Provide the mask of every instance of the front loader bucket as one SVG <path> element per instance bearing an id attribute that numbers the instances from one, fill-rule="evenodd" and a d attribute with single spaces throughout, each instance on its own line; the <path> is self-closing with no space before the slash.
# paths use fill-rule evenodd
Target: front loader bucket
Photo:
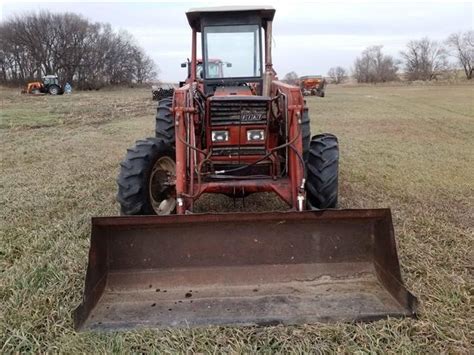
<path id="1" fill-rule="evenodd" d="M 385 317 L 415 316 L 416 298 L 405 289 L 401 278 L 390 212 L 385 209 L 375 210 L 336 210 L 296 212 L 253 213 L 118 217 L 93 218 L 91 244 L 83 303 L 75 311 L 74 317 L 76 329 L 125 329 L 139 327 L 185 327 L 212 325 L 255 325 L 296 324 L 335 321 L 367 321 Z"/>

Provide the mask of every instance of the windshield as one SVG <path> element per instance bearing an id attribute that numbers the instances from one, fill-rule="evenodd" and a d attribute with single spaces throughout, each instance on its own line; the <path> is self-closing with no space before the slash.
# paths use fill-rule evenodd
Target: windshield
<path id="1" fill-rule="evenodd" d="M 260 42 L 260 31 L 258 25 L 234 25 L 232 26 L 209 26 L 204 28 L 204 37 L 205 45 L 204 54 L 206 66 L 205 71 L 206 78 L 218 78 L 261 77 Z"/>
<path id="2" fill-rule="evenodd" d="M 58 79 L 56 78 L 45 77 L 43 81 L 44 83 L 44 84 L 48 85 L 52 84 L 56 84 L 58 83 Z"/>
<path id="3" fill-rule="evenodd" d="M 208 60 L 207 71 L 207 77 L 210 78 L 219 78 L 223 77 L 223 75 L 222 62 L 216 61 Z"/>

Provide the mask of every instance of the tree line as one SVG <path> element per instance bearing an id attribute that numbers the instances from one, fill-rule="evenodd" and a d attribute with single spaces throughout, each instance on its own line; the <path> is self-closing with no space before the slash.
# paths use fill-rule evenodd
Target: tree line
<path id="1" fill-rule="evenodd" d="M 157 74 L 155 63 L 135 41 L 133 37 L 125 31 L 115 32 L 109 24 L 99 23 L 94 23 L 77 14 L 69 13 L 51 13 L 47 11 L 14 16 L 0 24 L 0 84 L 18 84 L 22 85 L 31 80 L 40 80 L 45 75 L 55 74 L 59 76 L 61 82 L 68 82 L 80 89 L 95 89 L 108 85 L 128 85 L 134 83 L 142 83 L 156 78 Z"/>
<path id="2" fill-rule="evenodd" d="M 443 42 L 434 41 L 426 37 L 418 40 L 408 41 L 405 50 L 400 52 L 400 59 L 384 54 L 382 45 L 368 47 L 355 59 L 352 71 L 353 78 L 360 83 L 376 83 L 400 80 L 400 76 L 402 69 L 406 80 L 413 81 L 417 80 L 428 81 L 435 79 L 450 69 L 449 57 L 455 58 L 457 64 L 456 68 L 462 69 L 467 80 L 473 79 L 474 61 L 474 30 L 463 32 L 453 33 Z M 337 84 L 341 83 L 349 77 L 349 71 L 342 66 L 331 67 L 327 74 L 331 82 Z M 294 81 L 294 77 L 299 78 L 294 71 L 286 75 L 284 79 L 289 82 Z"/>

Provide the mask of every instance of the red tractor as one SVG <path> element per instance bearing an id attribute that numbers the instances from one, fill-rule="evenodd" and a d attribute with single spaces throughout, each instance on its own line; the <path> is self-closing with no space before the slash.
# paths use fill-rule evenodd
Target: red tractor
<path id="1" fill-rule="evenodd" d="M 193 11 L 186 13 L 194 33 L 192 59 L 188 65 L 189 77 L 183 86 L 174 92 L 174 97 L 160 100 L 157 111 L 155 137 L 138 141 L 133 149 L 129 150 L 123 162 L 118 180 L 119 188 L 118 197 L 123 215 L 162 214 L 193 212 L 193 203 L 204 193 L 221 193 L 231 196 L 244 196 L 257 192 L 274 192 L 294 210 L 336 208 L 338 188 L 338 140 L 333 134 L 319 134 L 311 138 L 309 113 L 299 88 L 278 81 L 272 66 L 270 39 L 274 9 L 264 9 L 219 13 L 215 11 Z M 203 60 L 196 59 L 197 32 L 202 34 Z M 262 45 L 262 28 L 265 30 L 267 40 Z"/>
<path id="2" fill-rule="evenodd" d="M 190 78 L 168 98 L 158 102 L 155 137 L 140 140 L 127 152 L 118 177 L 118 198 L 123 216 L 93 217 L 91 243 L 83 303 L 74 311 L 76 329 L 108 329 L 146 327 L 182 327 L 216 325 L 266 325 L 379 319 L 389 316 L 414 316 L 416 311 L 416 298 L 405 289 L 401 276 L 389 210 L 336 210 L 338 187 L 338 141 L 333 134 L 319 134 L 311 137 L 309 116 L 299 87 L 278 81 L 272 66 L 272 22 L 275 10 L 269 7 L 191 9 L 186 15 L 192 30 Z M 287 204 L 290 211 L 283 212 L 194 214 L 194 202 L 204 193 L 217 193 L 240 197 L 259 192 L 274 192 Z M 197 73 L 199 64 L 197 57 L 198 32 L 202 43 L 202 76 Z M 209 58 L 219 58 L 226 67 Z"/>
<path id="3" fill-rule="evenodd" d="M 225 63 L 220 59 L 210 58 L 207 60 L 208 76 L 210 78 L 224 78 L 224 65 L 228 68 L 232 67 L 232 63 Z M 181 64 L 182 69 L 188 67 L 188 74 L 186 80 L 180 83 L 180 87 L 187 83 L 191 83 L 191 67 L 192 63 L 188 59 L 188 61 Z M 203 80 L 203 74 L 204 76 L 203 69 L 203 59 L 197 59 L 196 68 L 196 78 Z"/>
<path id="4" fill-rule="evenodd" d="M 152 97 L 154 101 L 159 101 L 165 99 L 174 95 L 174 87 L 169 84 L 160 84 L 152 87 Z M 231 67 L 231 63 L 223 63 L 220 59 L 208 59 L 209 77 L 222 78 L 224 74 L 223 73 L 224 64 L 228 67 Z M 185 80 L 179 82 L 179 87 L 181 87 L 187 83 L 191 83 L 191 63 L 188 59 L 188 62 L 181 63 L 181 68 L 188 68 L 187 76 Z M 203 76 L 203 64 L 202 59 L 197 59 L 196 70 L 196 77 L 202 80 Z"/>

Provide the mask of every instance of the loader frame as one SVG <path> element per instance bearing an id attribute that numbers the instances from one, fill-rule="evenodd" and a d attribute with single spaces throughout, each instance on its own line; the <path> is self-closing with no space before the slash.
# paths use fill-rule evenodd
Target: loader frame
<path id="1" fill-rule="evenodd" d="M 190 81 L 180 88 L 175 90 L 172 108 L 175 120 L 176 150 L 176 186 L 177 214 L 183 214 L 193 209 L 193 203 L 204 193 L 218 193 L 235 196 L 244 196 L 251 193 L 262 192 L 272 192 L 279 196 L 292 210 L 305 210 L 304 177 L 304 163 L 302 159 L 303 151 L 300 127 L 304 104 L 300 89 L 277 80 L 272 66 L 271 44 L 273 12 L 261 21 L 265 36 L 264 46 L 265 60 L 263 76 L 257 80 L 261 83 L 262 94 L 272 98 L 278 96 L 282 98 L 287 130 L 286 142 L 293 142 L 286 149 L 287 170 L 285 175 L 281 177 L 277 176 L 278 163 L 271 155 L 268 159 L 273 160 L 273 174 L 267 178 L 255 179 L 251 177 L 240 179 L 226 179 L 222 181 L 202 181 L 196 173 L 196 168 L 202 165 L 210 153 L 209 149 L 200 147 L 200 142 L 196 134 L 195 127 L 210 116 L 208 111 L 204 118 L 193 104 L 193 93 L 197 90 L 205 92 L 205 84 L 203 80 L 198 80 L 196 75 L 197 59 L 197 48 L 198 32 L 202 32 L 200 21 L 196 24 L 192 15 L 188 15 L 188 19 L 192 28 L 192 48 L 190 68 Z M 260 156 L 247 155 L 238 158 L 250 164 L 258 160 Z M 233 157 L 218 157 L 221 162 L 232 162 Z M 225 23 L 226 19 L 219 18 L 219 24 Z M 206 107 L 209 107 L 209 96 L 206 100 Z M 238 78 L 248 82 L 251 78 Z"/>

